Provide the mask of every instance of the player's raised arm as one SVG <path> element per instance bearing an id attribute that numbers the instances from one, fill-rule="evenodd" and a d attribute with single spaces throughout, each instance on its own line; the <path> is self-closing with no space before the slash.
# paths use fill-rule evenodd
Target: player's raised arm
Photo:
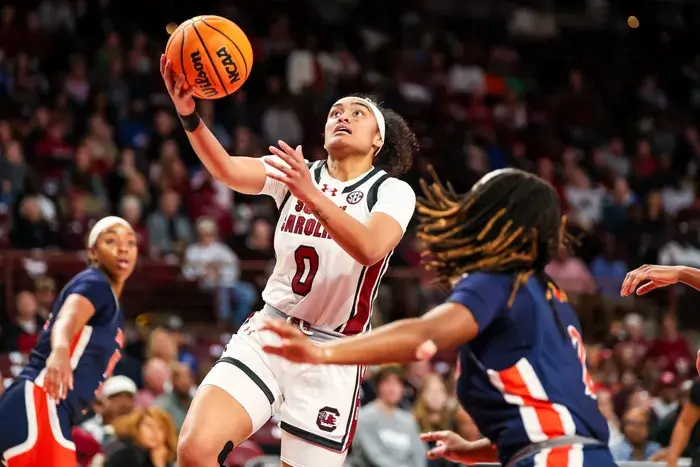
<path id="1" fill-rule="evenodd" d="M 643 295 L 655 289 L 668 286 L 679 282 L 694 288 L 700 291 L 700 270 L 692 267 L 680 266 L 643 265 L 627 274 L 624 281 L 620 292 L 622 296 L 628 296 L 632 294 Z"/>
<path id="2" fill-rule="evenodd" d="M 51 334 L 51 353 L 47 360 L 46 367 L 46 376 L 44 386 L 45 391 L 57 401 L 65 398 L 69 390 L 73 390 L 73 377 L 70 356 L 71 345 L 78 332 L 85 326 L 95 313 L 95 307 L 89 299 L 79 294 L 70 294 L 66 299 L 57 316 Z"/>
<path id="3" fill-rule="evenodd" d="M 173 78 L 172 65 L 162 54 L 160 62 L 160 70 L 168 92 L 172 99 L 178 114 L 182 122 L 189 140 L 196 154 L 214 178 L 224 183 L 235 191 L 246 194 L 260 194 L 266 182 L 266 171 L 264 166 L 258 158 L 238 156 L 231 157 L 197 114 L 193 97 L 194 87 L 187 90 L 182 89 L 186 77 L 182 74 Z"/>

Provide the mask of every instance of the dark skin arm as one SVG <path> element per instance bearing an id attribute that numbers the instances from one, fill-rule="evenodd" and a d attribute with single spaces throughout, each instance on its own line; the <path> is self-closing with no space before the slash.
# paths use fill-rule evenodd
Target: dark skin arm
<path id="1" fill-rule="evenodd" d="M 688 401 L 686 401 L 674 428 L 667 454 L 667 465 L 670 467 L 675 467 L 679 458 L 686 447 L 692 430 L 700 418 L 700 408 Z"/>
<path id="2" fill-rule="evenodd" d="M 391 323 L 369 333 L 318 345 L 314 344 L 299 330 L 283 321 L 268 321 L 261 329 L 274 332 L 284 339 L 279 346 L 264 346 L 265 351 L 298 363 L 332 364 L 341 365 L 376 365 L 388 363 L 402 363 L 430 358 L 437 350 L 454 348 L 476 337 L 478 330 L 478 326 L 471 312 L 464 306 L 456 303 L 445 303 L 433 309 L 421 317 L 401 320 Z"/>
<path id="3" fill-rule="evenodd" d="M 428 459 L 433 459 L 444 458 L 453 462 L 462 463 L 468 465 L 476 463 L 491 463 L 498 462 L 498 457 L 496 449 L 487 438 L 482 438 L 476 441 L 467 441 L 455 433 L 450 431 L 441 431 L 421 434 L 421 440 L 428 442 L 435 442 L 436 446 L 429 450 L 427 454 Z"/>
<path id="4" fill-rule="evenodd" d="M 65 399 L 69 391 L 73 390 L 73 374 L 70 359 L 70 350 L 73 340 L 78 333 L 94 315 L 95 309 L 92 303 L 82 295 L 71 294 L 66 299 L 53 325 L 51 336 L 51 353 L 46 362 L 46 375 L 43 389 L 56 401 Z"/>
<path id="5" fill-rule="evenodd" d="M 634 294 L 643 295 L 655 289 L 668 286 L 679 282 L 689 286 L 700 291 L 700 270 L 695 268 L 684 266 L 674 266 L 644 265 L 628 273 L 626 276 L 621 289 L 621 296 L 628 296 Z"/>

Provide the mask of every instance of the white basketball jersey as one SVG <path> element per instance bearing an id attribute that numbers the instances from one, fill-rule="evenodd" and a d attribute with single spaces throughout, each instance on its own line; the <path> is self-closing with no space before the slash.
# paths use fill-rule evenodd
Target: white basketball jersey
<path id="1" fill-rule="evenodd" d="M 366 267 L 359 263 L 338 245 L 302 202 L 285 190 L 284 197 L 278 203 L 280 214 L 274 237 L 276 265 L 263 292 L 263 301 L 287 314 L 317 326 L 350 335 L 368 331 L 373 301 L 376 296 L 380 280 L 386 271 L 391 253 L 374 265 Z M 409 208 L 407 224 L 415 208 L 415 196 L 409 186 L 400 180 L 391 178 L 385 171 L 375 168 L 354 180 L 342 182 L 331 177 L 325 166 L 325 161 L 318 161 L 310 164 L 310 170 L 316 186 L 348 214 L 361 222 L 365 222 L 377 201 L 379 187 L 389 181 L 400 184 L 404 195 L 401 208 L 404 212 Z M 404 187 L 408 189 L 412 197 L 406 199 Z"/>

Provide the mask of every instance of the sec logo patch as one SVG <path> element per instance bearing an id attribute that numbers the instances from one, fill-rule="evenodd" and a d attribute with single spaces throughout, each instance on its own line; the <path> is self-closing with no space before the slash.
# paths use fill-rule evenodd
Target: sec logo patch
<path id="1" fill-rule="evenodd" d="M 348 194 L 346 199 L 349 204 L 353 204 L 353 205 L 358 203 L 363 199 L 364 195 L 364 193 L 360 191 L 355 191 Z"/>

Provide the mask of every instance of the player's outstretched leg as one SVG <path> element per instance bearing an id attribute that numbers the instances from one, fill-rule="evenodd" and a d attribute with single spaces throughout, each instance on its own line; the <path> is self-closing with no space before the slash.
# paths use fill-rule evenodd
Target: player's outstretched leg
<path id="1" fill-rule="evenodd" d="M 242 405 L 227 392 L 217 386 L 207 385 L 199 388 L 194 398 L 182 427 L 178 443 L 178 466 L 183 467 L 210 467 L 218 465 L 218 457 L 227 442 L 231 441 L 236 446 L 249 437 L 253 431 L 253 425 L 250 417 Z"/>
<path id="2" fill-rule="evenodd" d="M 258 333 L 248 327 L 243 327 L 230 341 L 221 357 L 203 380 L 193 400 L 180 433 L 178 449 L 178 461 L 180 467 L 211 467 L 217 465 L 220 453 L 229 441 L 237 446 L 262 427 L 279 408 L 282 398 L 280 389 L 270 367 L 273 366 L 261 350 L 256 340 Z"/>

